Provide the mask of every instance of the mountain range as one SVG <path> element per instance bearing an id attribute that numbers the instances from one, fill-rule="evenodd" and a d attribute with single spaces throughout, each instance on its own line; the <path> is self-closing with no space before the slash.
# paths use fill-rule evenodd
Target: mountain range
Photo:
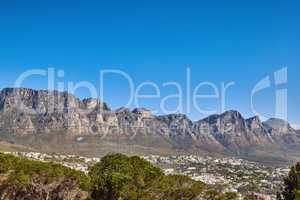
<path id="1" fill-rule="evenodd" d="M 126 108 L 120 108 L 116 110 L 111 110 L 107 104 L 97 99 L 89 98 L 81 100 L 73 95 L 66 92 L 40 90 L 36 90 L 25 88 L 5 88 L 0 93 L 0 131 L 2 135 L 8 135 L 20 138 L 45 136 L 46 135 L 63 135 L 77 143 L 89 142 L 86 138 L 93 138 L 92 141 L 98 140 L 121 144 L 124 140 L 129 145 L 138 145 L 142 148 L 147 147 L 151 148 L 161 147 L 165 147 L 172 150 L 178 150 L 188 152 L 200 151 L 211 152 L 223 152 L 238 155 L 255 155 L 263 153 L 264 156 L 271 156 L 292 157 L 292 155 L 299 155 L 300 149 L 300 132 L 292 128 L 289 123 L 283 120 L 272 118 L 263 122 L 256 116 L 246 119 L 237 111 L 232 110 L 219 114 L 212 115 L 198 121 L 193 121 L 183 114 L 173 114 L 158 116 L 154 115 L 148 110 L 144 108 L 137 108 L 133 110 Z M 21 143 L 26 140 L 22 139 L 17 142 Z"/>

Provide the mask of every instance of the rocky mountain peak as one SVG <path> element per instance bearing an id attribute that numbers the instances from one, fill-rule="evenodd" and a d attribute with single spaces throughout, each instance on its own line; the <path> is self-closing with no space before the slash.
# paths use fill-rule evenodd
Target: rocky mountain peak
<path id="1" fill-rule="evenodd" d="M 256 116 L 246 119 L 249 123 L 250 122 L 261 123 L 261 121 L 259 117 L 259 116 L 256 115 Z"/>
<path id="2" fill-rule="evenodd" d="M 290 126 L 288 122 L 282 119 L 275 118 L 271 118 L 266 121 L 264 123 L 275 129 L 278 129 Z"/>
<path id="3" fill-rule="evenodd" d="M 241 113 L 235 110 L 228 110 L 230 111 L 226 111 L 220 115 L 220 117 L 226 119 L 237 120 L 244 119 L 241 114 Z"/>
<path id="4" fill-rule="evenodd" d="M 136 108 L 131 112 L 137 115 L 141 118 L 152 118 L 153 116 L 150 110 L 149 110 L 145 108 Z"/>
<path id="5" fill-rule="evenodd" d="M 250 129 L 251 130 L 261 128 L 263 126 L 261 121 L 259 117 L 260 116 L 256 116 L 246 119 L 246 123 L 247 123 Z"/>
<path id="6" fill-rule="evenodd" d="M 144 129 L 156 136 L 164 136 L 173 145 L 186 148 L 190 147 L 194 145 L 205 149 L 224 148 L 236 151 L 242 148 L 247 148 L 254 145 L 274 144 L 275 143 L 281 145 L 292 144 L 296 147 L 300 142 L 299 132 L 295 130 L 286 122 L 282 120 L 273 118 L 267 121 L 262 123 L 258 116 L 246 119 L 236 110 L 230 110 L 223 113 L 209 116 L 196 122 L 192 122 L 185 114 L 172 114 L 160 116 L 153 115 L 150 110 L 143 108 L 136 108 L 131 111 L 127 108 L 120 108 L 112 112 L 107 105 L 94 98 L 89 98 L 81 100 L 72 95 L 65 92 L 25 89 L 27 88 L 5 88 L 0 93 L 0 129 L 8 133 L 31 134 L 37 133 L 64 132 L 74 136 L 89 134 L 91 130 L 95 133 L 102 133 L 114 135 L 116 132 L 125 131 L 144 133 Z"/>
<path id="7" fill-rule="evenodd" d="M 3 112 L 3 110 L 16 109 L 20 109 L 25 112 L 34 113 L 59 112 L 63 112 L 68 109 L 78 108 L 80 104 L 80 100 L 74 96 L 66 92 L 53 91 L 41 90 L 36 90 L 25 88 L 4 88 L 0 93 L 0 108 Z"/>
<path id="8" fill-rule="evenodd" d="M 170 115 L 166 115 L 158 116 L 158 118 L 168 124 L 170 124 L 172 122 L 183 122 L 192 123 L 191 121 L 186 115 L 182 114 L 168 114 Z"/>
<path id="9" fill-rule="evenodd" d="M 130 110 L 128 108 L 124 107 L 121 107 L 115 110 L 116 115 L 117 114 L 123 114 L 121 113 L 126 114 L 130 113 Z"/>
<path id="10" fill-rule="evenodd" d="M 87 99 L 83 99 L 82 102 L 83 107 L 81 108 L 85 109 L 92 110 L 107 111 L 110 111 L 110 109 L 106 103 L 101 103 L 99 99 L 91 98 L 85 98 Z"/>
<path id="11" fill-rule="evenodd" d="M 297 133 L 296 130 L 294 130 L 288 122 L 284 120 L 276 118 L 270 118 L 270 119 L 264 122 L 263 124 L 267 127 L 273 130 L 272 131 L 272 132 L 278 134 L 282 135 L 287 134 L 291 134 Z"/>

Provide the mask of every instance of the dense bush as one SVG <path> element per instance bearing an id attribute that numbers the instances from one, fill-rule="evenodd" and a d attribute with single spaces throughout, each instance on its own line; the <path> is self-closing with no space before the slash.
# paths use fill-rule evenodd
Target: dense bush
<path id="1" fill-rule="evenodd" d="M 89 178 L 83 173 L 63 166 L 59 164 L 42 162 L 30 160 L 29 159 L 21 158 L 10 155 L 0 153 L 0 174 L 7 176 L 8 184 L 20 184 L 25 185 L 37 178 L 45 183 L 50 183 L 59 179 L 63 177 L 68 178 L 73 178 L 77 180 L 82 189 L 89 189 Z"/>
<path id="2" fill-rule="evenodd" d="M 128 157 L 124 155 L 118 154 L 114 154 L 102 158 L 100 163 L 97 164 L 92 167 L 89 174 L 91 178 L 92 190 L 92 197 L 96 199 L 116 199 L 120 198 L 125 199 L 136 199 L 143 195 L 143 190 L 148 187 L 151 183 L 163 175 L 162 171 L 158 168 L 143 160 L 137 157 Z"/>
<path id="3" fill-rule="evenodd" d="M 290 171 L 287 177 L 285 178 L 284 183 L 285 184 L 284 189 L 282 193 L 278 195 L 277 199 L 282 200 L 280 199 L 287 200 L 300 200 L 300 162 L 299 162 L 294 166 L 292 166 Z"/>

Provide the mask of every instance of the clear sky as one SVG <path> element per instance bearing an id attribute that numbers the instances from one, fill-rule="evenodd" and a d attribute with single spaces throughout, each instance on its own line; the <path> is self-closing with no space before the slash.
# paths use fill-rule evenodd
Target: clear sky
<path id="1" fill-rule="evenodd" d="M 288 113 L 289 121 L 296 124 L 300 124 L 300 94 L 299 90 L 300 60 L 300 1 L 263 1 L 259 0 L 245 1 L 173 1 L 141 1 L 62 1 L 21 1 L 9 0 L 0 2 L 0 65 L 1 73 L 0 84 L 1 88 L 13 86 L 14 82 L 21 73 L 29 69 L 46 69 L 50 67 L 66 72 L 64 78 L 59 78 L 60 82 L 69 82 L 89 81 L 99 88 L 99 71 L 105 69 L 121 69 L 132 77 L 136 86 L 145 81 L 151 81 L 157 84 L 161 90 L 161 99 L 145 100 L 139 104 L 156 111 L 163 97 L 177 90 L 173 87 L 162 87 L 163 82 L 174 81 L 185 87 L 186 81 L 186 68 L 191 67 L 191 86 L 195 87 L 203 81 L 209 81 L 220 87 L 222 82 L 234 81 L 235 85 L 230 88 L 226 94 L 226 109 L 236 109 L 240 111 L 247 117 L 254 115 L 250 105 L 251 90 L 259 80 L 284 67 L 288 67 L 288 83 L 279 87 L 288 89 Z M 127 83 L 123 78 L 111 75 L 106 81 L 104 99 L 111 107 L 116 108 L 126 104 L 128 96 Z M 272 87 L 259 94 L 256 99 L 256 108 L 266 116 L 271 116 L 274 111 L 275 86 Z M 37 77 L 32 77 L 24 82 L 24 87 L 41 88 L 47 87 L 45 78 Z M 215 109 L 220 112 L 220 100 L 203 100 L 202 108 Z M 205 116 L 196 112 L 192 106 L 192 111 L 186 113 L 194 120 Z M 84 89 L 75 92 L 80 97 L 90 96 Z M 177 101 L 173 99 L 167 102 L 170 109 L 176 107 Z M 143 92 L 148 94 L 153 93 L 153 88 L 145 87 Z M 188 102 L 184 87 L 184 102 Z M 204 93 L 210 92 L 208 88 Z"/>

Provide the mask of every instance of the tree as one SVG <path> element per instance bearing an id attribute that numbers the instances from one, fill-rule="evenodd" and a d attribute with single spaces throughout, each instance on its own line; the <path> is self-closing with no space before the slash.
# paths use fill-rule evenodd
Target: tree
<path id="1" fill-rule="evenodd" d="M 202 194 L 206 186 L 201 182 L 195 181 L 186 176 L 176 175 L 172 175 L 166 176 L 161 169 L 153 165 L 149 162 L 136 156 L 130 157 L 120 154 L 115 154 L 111 155 L 108 155 L 102 158 L 100 162 L 91 167 L 89 174 L 91 182 L 91 195 L 92 199 L 103 200 L 152 200 L 156 199 L 173 200 L 188 200 L 197 199 L 198 196 Z"/>
<path id="2" fill-rule="evenodd" d="M 95 199 L 113 200 L 116 199 L 138 199 L 142 192 L 141 190 L 148 184 L 157 178 L 163 175 L 163 172 L 159 168 L 155 167 L 148 162 L 136 156 L 132 157 L 128 157 L 124 155 L 120 154 L 112 154 L 114 155 L 109 155 L 102 158 L 100 163 L 98 163 L 91 168 L 89 174 L 91 178 L 92 190 L 92 197 Z"/>
<path id="3" fill-rule="evenodd" d="M 283 198 L 283 200 L 300 200 L 300 163 L 299 161 L 296 165 L 292 166 L 290 171 L 288 175 L 284 180 L 284 189 L 281 196 L 283 197 L 280 197 L 280 195 L 276 195 L 278 196 L 278 199 Z"/>

